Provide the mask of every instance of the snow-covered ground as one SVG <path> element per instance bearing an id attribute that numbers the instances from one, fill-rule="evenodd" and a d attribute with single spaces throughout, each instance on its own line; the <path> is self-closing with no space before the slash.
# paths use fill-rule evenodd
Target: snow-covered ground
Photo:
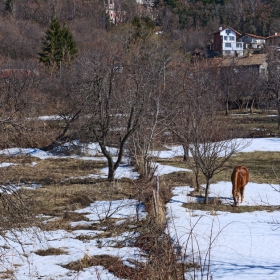
<path id="1" fill-rule="evenodd" d="M 235 213 L 207 211 L 196 211 L 184 208 L 183 203 L 195 199 L 186 195 L 191 190 L 189 186 L 178 186 L 173 190 L 174 196 L 167 205 L 167 214 L 170 219 L 166 230 L 179 245 L 182 253 L 202 261 L 202 268 L 207 268 L 207 259 L 210 251 L 210 273 L 214 279 L 223 279 L 228 280 L 243 279 L 247 280 L 280 279 L 280 243 L 278 223 L 280 219 L 279 211 L 270 212 L 262 211 L 247 213 Z M 72 271 L 60 266 L 80 259 L 87 255 L 95 255 L 106 254 L 119 257 L 125 262 L 129 259 L 143 260 L 143 255 L 138 248 L 126 246 L 122 248 L 115 246 L 119 241 L 126 242 L 132 233 L 125 232 L 116 237 L 80 240 L 76 237 L 83 235 L 96 236 L 103 231 L 75 230 L 75 227 L 84 224 L 98 223 L 106 214 L 119 219 L 118 224 L 123 220 L 135 218 L 137 207 L 140 212 L 140 217 L 145 218 L 145 213 L 135 200 L 123 200 L 121 201 L 98 201 L 79 211 L 86 214 L 89 221 L 82 221 L 72 222 L 73 232 L 61 230 L 50 232 L 40 232 L 33 228 L 28 235 L 18 235 L 23 247 L 16 241 L 6 244 L 4 240 L 0 240 L 0 246 L 6 246 L 6 253 L 0 256 L 0 271 L 13 270 L 17 280 L 25 280 L 29 279 L 58 280 L 72 280 L 119 279 L 102 267 L 91 267 L 79 272 Z M 280 205 L 279 185 L 258 184 L 249 182 L 245 190 L 245 200 L 244 205 Z M 242 152 L 265 151 L 280 151 L 280 138 L 267 138 L 265 139 L 250 139 L 250 145 Z M 211 185 L 210 196 L 218 196 L 226 204 L 232 203 L 230 182 L 221 182 Z M 16 155 L 23 153 L 28 153 L 41 158 L 54 157 L 50 154 L 36 149 L 8 149 L 0 152 L 0 154 Z M 59 248 L 65 250 L 65 254 L 57 256 L 40 256 L 35 253 L 38 249 L 46 249 L 49 248 Z M 118 170 L 117 177 L 125 176 L 136 179 L 137 175 L 125 161 Z M 157 152 L 160 158 L 182 155 L 182 147 L 169 147 L 168 151 Z M 190 171 L 159 164 L 157 171 L 159 175 L 181 170 Z M 96 152 L 97 148 L 93 143 L 87 151 L 87 158 L 100 159 L 100 154 Z M 195 279 L 207 279 L 205 270 L 198 269 Z M 99 173 L 94 176 L 105 176 L 106 168 Z M 42 236 L 41 242 L 37 237 Z"/>
<path id="2" fill-rule="evenodd" d="M 139 218 L 143 219 L 146 215 L 142 206 L 138 204 L 136 200 L 120 200 L 116 201 L 96 201 L 86 208 L 81 210 L 77 210 L 78 213 L 85 213 L 89 221 L 72 222 L 73 232 L 62 230 L 43 232 L 37 229 L 32 228 L 28 233 L 17 232 L 17 239 L 8 243 L 2 239 L 0 241 L 0 246 L 6 246 L 7 250 L 0 257 L 1 262 L 0 271 L 11 270 L 15 272 L 16 279 L 24 280 L 37 279 L 55 279 L 59 280 L 74 279 L 85 280 L 106 279 L 119 279 L 101 267 L 91 267 L 79 272 L 74 271 L 61 267 L 71 262 L 79 260 L 86 256 L 101 255 L 108 255 L 120 257 L 125 262 L 129 259 L 134 259 L 141 260 L 140 249 L 130 246 L 129 241 L 133 238 L 133 233 L 129 232 L 124 232 L 120 235 L 116 237 L 104 238 L 95 238 L 104 231 L 100 230 L 75 230 L 75 227 L 82 225 L 97 224 L 106 217 L 114 218 L 118 219 L 118 224 L 126 220 L 135 218 L 136 208 L 138 208 Z M 64 250 L 66 254 L 42 256 L 36 254 L 37 249 L 44 250 L 49 248 L 55 248 Z M 84 240 L 77 238 L 80 236 L 89 236 L 90 238 Z M 117 245 L 120 242 L 128 245 L 121 248 Z M 12 234 L 10 239 L 15 239 Z M 22 247 L 18 241 L 23 245 Z"/>
<path id="3" fill-rule="evenodd" d="M 264 211 L 259 211 L 248 213 L 238 213 L 190 210 L 181 206 L 184 203 L 195 199 L 186 195 L 192 189 L 186 187 L 176 187 L 173 192 L 174 196 L 167 206 L 170 220 L 168 230 L 174 240 L 178 241 L 181 247 L 182 253 L 192 257 L 194 255 L 198 262 L 206 263 L 202 265 L 204 276 L 206 280 L 209 252 L 211 261 L 210 272 L 214 279 L 235 280 L 246 279 L 280 279 L 280 267 L 279 263 L 280 255 L 280 241 L 279 237 L 280 229 L 280 215 L 279 211 L 270 212 Z M 267 184 L 262 184 L 248 183 L 245 192 L 245 201 L 242 205 L 280 205 L 280 194 L 273 187 L 279 189 L 278 185 L 271 186 Z M 220 195 L 225 202 L 232 204 L 231 193 L 231 184 L 228 182 L 221 182 L 216 184 L 211 185 L 211 193 Z M 200 275 L 201 269 L 196 272 Z M 199 275 L 197 279 L 202 279 Z M 192 234 L 189 232 L 192 228 Z"/>
<path id="4" fill-rule="evenodd" d="M 239 139 L 235 140 L 237 144 L 242 142 L 245 147 L 242 151 L 243 152 L 265 151 L 267 151 L 274 152 L 272 151 L 279 152 L 280 150 L 280 138 L 259 138 L 255 139 L 253 138 L 250 138 L 246 139 Z M 172 158 L 176 156 L 183 156 L 184 152 L 182 146 L 166 146 L 167 150 L 161 151 L 154 151 L 153 154 L 154 155 L 160 158 Z M 246 142 L 248 144 L 246 147 Z"/>

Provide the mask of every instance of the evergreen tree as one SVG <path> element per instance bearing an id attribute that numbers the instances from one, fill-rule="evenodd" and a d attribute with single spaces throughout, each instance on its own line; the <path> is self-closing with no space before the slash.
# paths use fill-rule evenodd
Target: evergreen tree
<path id="1" fill-rule="evenodd" d="M 62 63 L 67 63 L 71 62 L 74 58 L 78 51 L 75 43 L 74 38 L 70 31 L 65 25 L 61 29 L 61 26 L 55 15 L 54 15 L 48 29 L 45 33 L 45 37 L 42 42 L 43 46 L 42 53 L 39 53 L 39 60 L 45 64 L 49 69 L 52 72 L 60 68 Z"/>
<path id="2" fill-rule="evenodd" d="M 13 4 L 12 0 L 6 0 L 5 3 L 5 11 L 11 13 L 12 13 L 13 5 Z"/>
<path id="3" fill-rule="evenodd" d="M 72 34 L 68 28 L 64 25 L 62 29 L 61 30 L 61 55 L 62 61 L 64 61 L 66 63 L 70 62 L 75 56 L 77 53 L 78 52 L 74 38 Z"/>

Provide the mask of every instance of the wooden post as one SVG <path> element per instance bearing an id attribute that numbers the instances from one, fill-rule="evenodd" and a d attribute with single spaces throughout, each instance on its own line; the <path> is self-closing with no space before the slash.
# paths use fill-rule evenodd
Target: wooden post
<path id="1" fill-rule="evenodd" d="M 159 178 L 157 175 L 156 180 L 156 190 L 157 200 L 159 200 Z"/>
<path id="2" fill-rule="evenodd" d="M 158 216 L 158 209 L 157 206 L 158 208 L 157 201 L 155 190 L 153 190 L 153 195 L 154 205 L 155 215 Z"/>

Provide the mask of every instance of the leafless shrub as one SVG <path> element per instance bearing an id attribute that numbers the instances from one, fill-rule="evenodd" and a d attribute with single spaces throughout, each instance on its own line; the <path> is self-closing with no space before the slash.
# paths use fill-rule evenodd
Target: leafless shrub
<path id="1" fill-rule="evenodd" d="M 21 190 L 19 186 L 15 185 L 6 186 L 2 185 L 0 188 L 1 193 L 0 194 L 0 201 L 1 205 L 0 209 L 2 218 L 2 222 L 1 225 L 3 229 L 7 229 L 18 226 L 26 226 L 26 223 L 31 220 L 32 214 L 28 205 L 28 201 L 32 199 L 24 196 L 23 197 Z"/>

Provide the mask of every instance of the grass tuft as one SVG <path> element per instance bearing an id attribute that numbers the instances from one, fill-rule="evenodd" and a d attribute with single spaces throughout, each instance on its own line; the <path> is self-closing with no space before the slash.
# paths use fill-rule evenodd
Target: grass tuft
<path id="1" fill-rule="evenodd" d="M 56 255 L 61 255 L 68 254 L 66 250 L 59 248 L 49 248 L 45 250 L 39 250 L 35 251 L 36 254 L 41 256 Z"/>

